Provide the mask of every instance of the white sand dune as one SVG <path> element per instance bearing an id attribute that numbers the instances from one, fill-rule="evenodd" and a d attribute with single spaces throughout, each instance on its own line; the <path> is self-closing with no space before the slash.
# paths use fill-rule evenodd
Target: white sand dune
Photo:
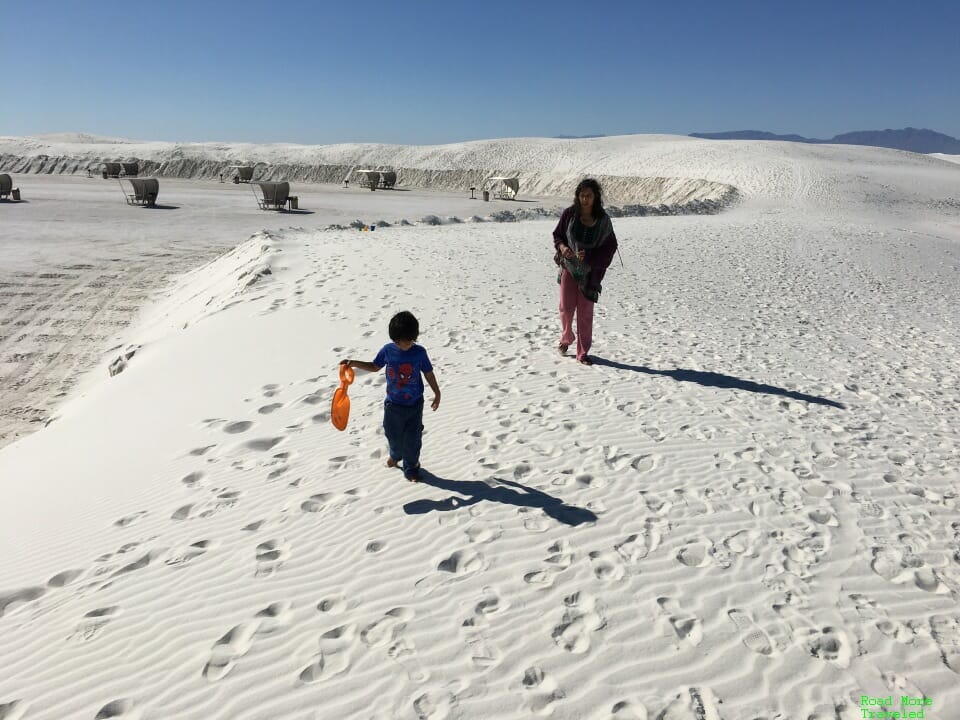
<path id="1" fill-rule="evenodd" d="M 760 141 L 712 141 L 686 137 L 653 135 L 608 137 L 580 140 L 529 138 L 478 141 L 436 146 L 404 146 L 377 144 L 346 144 L 322 146 L 152 142 L 94 143 L 57 142 L 44 138 L 0 137 L 0 169 L 17 172 L 76 173 L 105 160 L 139 159 L 147 172 L 184 178 L 215 178 L 230 163 L 264 163 L 264 178 L 339 183 L 353 167 L 396 167 L 406 185 L 465 189 L 492 175 L 520 173 L 523 194 L 539 196 L 568 195 L 571 180 L 589 174 L 599 176 L 608 184 L 611 198 L 620 202 L 673 203 L 693 199 L 726 199 L 731 187 L 748 196 L 834 207 L 854 201 L 872 206 L 937 201 L 941 191 L 955 187 L 955 171 L 930 156 L 877 148 Z"/>
<path id="2" fill-rule="evenodd" d="M 696 177 L 738 187 L 743 202 L 719 215 L 616 219 L 624 265 L 614 260 L 597 313 L 594 368 L 558 355 L 557 286 L 550 255 L 551 220 L 330 231 L 324 213 L 238 237 L 235 248 L 179 278 L 116 341 L 137 350 L 119 375 L 107 376 L 108 355 L 47 427 L 0 449 L 0 718 L 726 718 L 859 718 L 861 695 L 932 697 L 926 718 L 954 719 L 960 698 L 960 513 L 960 352 L 956 309 L 960 252 L 960 168 L 909 154 L 856 148 L 638 138 L 569 142 L 570 168 L 543 159 L 543 172 L 578 176 L 583 158 L 596 173 Z M 370 358 L 386 340 L 386 320 L 399 308 L 416 313 L 443 392 L 442 406 L 425 417 L 424 481 L 413 485 L 383 466 L 382 375 L 356 373 L 348 431 L 335 432 L 328 419 L 339 359 Z M 496 142 L 530 162 L 554 141 Z M 454 199 L 433 198 L 438 214 L 459 215 Z M 205 247 L 227 240 L 210 216 Z M 48 212 L 40 203 L 0 209 Z M 162 215 L 146 233 L 164 236 Z M 396 148 L 396 158 L 430 150 Z"/>
<path id="3" fill-rule="evenodd" d="M 960 163 L 960 155 L 951 155 L 940 153 L 934 153 L 930 156 L 943 160 L 950 162 Z"/>

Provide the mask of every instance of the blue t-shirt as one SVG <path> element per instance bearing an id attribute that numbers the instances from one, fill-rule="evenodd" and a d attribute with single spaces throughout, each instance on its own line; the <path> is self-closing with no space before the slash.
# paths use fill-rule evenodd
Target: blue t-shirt
<path id="1" fill-rule="evenodd" d="M 400 405 L 411 406 L 416 404 L 422 399 L 424 391 L 422 373 L 432 372 L 433 368 L 425 349 L 415 344 L 407 351 L 402 350 L 393 342 L 382 347 L 372 362 L 379 367 L 384 367 L 387 380 L 386 394 L 388 402 Z"/>

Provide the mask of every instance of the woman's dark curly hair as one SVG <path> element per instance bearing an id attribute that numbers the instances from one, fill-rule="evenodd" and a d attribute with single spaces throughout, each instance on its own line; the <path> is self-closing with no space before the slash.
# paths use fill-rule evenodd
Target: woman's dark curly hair
<path id="1" fill-rule="evenodd" d="M 592 209 L 592 214 L 595 219 L 601 218 L 606 214 L 603 206 L 601 185 L 594 178 L 587 178 L 580 181 L 575 190 L 574 203 L 574 207 L 579 215 L 581 208 L 579 197 L 581 191 L 588 188 L 592 190 L 595 198 Z"/>

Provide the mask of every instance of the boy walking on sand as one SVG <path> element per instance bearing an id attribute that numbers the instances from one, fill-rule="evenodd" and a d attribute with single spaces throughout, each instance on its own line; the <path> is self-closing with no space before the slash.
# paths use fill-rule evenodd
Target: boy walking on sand
<path id="1" fill-rule="evenodd" d="M 391 318 L 388 330 L 392 342 L 382 347 L 372 362 L 347 359 L 340 362 L 349 367 L 375 373 L 385 367 L 387 381 L 383 425 L 389 449 L 388 467 L 396 467 L 402 460 L 404 475 L 410 481 L 419 481 L 419 458 L 422 444 L 424 388 L 421 376 L 427 380 L 434 394 L 431 405 L 434 411 L 438 409 L 441 394 L 426 350 L 416 343 L 419 333 L 419 323 L 412 313 L 403 310 Z"/>

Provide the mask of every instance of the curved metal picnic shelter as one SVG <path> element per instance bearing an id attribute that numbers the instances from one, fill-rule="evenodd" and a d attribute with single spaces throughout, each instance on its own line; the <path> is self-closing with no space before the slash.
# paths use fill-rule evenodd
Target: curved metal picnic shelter
<path id="1" fill-rule="evenodd" d="M 153 178 L 144 178 L 127 177 L 119 179 L 127 204 L 131 205 L 148 206 L 155 206 L 159 190 L 159 183 L 157 179 Z M 129 190 L 125 187 L 124 182 L 129 186 Z"/>
<path id="2" fill-rule="evenodd" d="M 287 203 L 290 196 L 290 187 L 289 182 L 284 181 L 282 182 L 261 182 L 251 183 L 251 187 L 257 200 L 258 205 L 261 209 L 268 210 L 270 209 L 277 210 L 283 209 Z"/>
<path id="3" fill-rule="evenodd" d="M 496 176 L 489 178 L 490 188 L 495 197 L 502 199 L 516 199 L 519 188 L 519 177 Z"/>

